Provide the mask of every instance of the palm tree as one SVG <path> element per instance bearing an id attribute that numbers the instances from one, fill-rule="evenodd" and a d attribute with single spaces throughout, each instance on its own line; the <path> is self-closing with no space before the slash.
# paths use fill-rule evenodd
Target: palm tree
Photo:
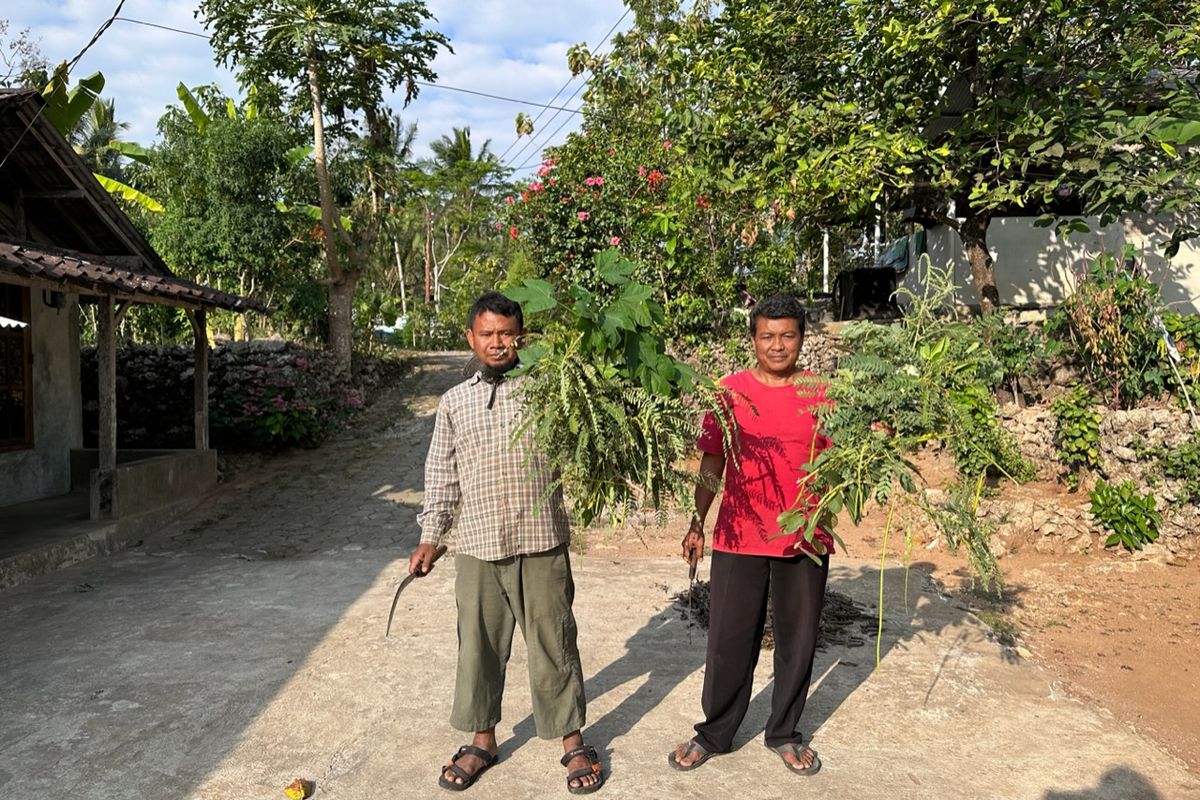
<path id="1" fill-rule="evenodd" d="M 94 172 L 118 180 L 123 180 L 119 152 L 110 146 L 113 141 L 121 141 L 121 133 L 129 129 L 129 123 L 117 120 L 115 114 L 115 101 L 110 99 L 106 101 L 101 100 L 93 104 L 70 132 L 68 139 L 76 151 Z"/>
<path id="2" fill-rule="evenodd" d="M 478 153 L 474 153 L 471 139 L 470 126 L 462 128 L 454 127 L 450 136 L 444 134 L 437 140 L 430 144 L 430 148 L 434 153 L 437 166 L 447 169 L 452 169 L 461 164 L 476 162 L 490 162 L 496 160 L 495 156 L 490 151 L 490 139 L 485 141 Z"/>

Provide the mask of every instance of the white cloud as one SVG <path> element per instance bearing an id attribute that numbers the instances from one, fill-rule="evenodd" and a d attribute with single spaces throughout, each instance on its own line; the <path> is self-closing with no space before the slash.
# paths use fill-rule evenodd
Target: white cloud
<path id="1" fill-rule="evenodd" d="M 547 103 L 570 77 L 566 64 L 566 49 L 581 40 L 595 47 L 626 11 L 620 0 L 598 0 L 584 3 L 549 0 L 430 0 L 429 7 L 439 21 L 432 27 L 449 35 L 455 53 L 441 53 L 433 65 L 438 83 L 527 101 Z M 166 107 L 177 102 L 176 84 L 192 86 L 216 81 L 228 94 L 237 91 L 235 76 L 214 64 L 210 45 L 203 39 L 117 20 L 83 58 L 75 71 L 78 76 L 101 70 L 106 76 L 105 96 L 115 98 L 118 117 L 130 122 L 129 139 L 149 144 L 156 136 L 156 123 Z M 401 112 L 407 121 L 419 123 L 418 156 L 428 155 L 428 143 L 458 127 L 470 127 L 477 146 L 491 138 L 493 152 L 499 154 L 515 141 L 514 118 L 521 111 L 536 117 L 539 108 L 424 86 L 417 100 Z M 97 0 L 63 0 L 59 2 L 18 3 L 2 12 L 14 31 L 29 27 L 46 55 L 53 62 L 73 57 L 109 15 L 116 4 Z M 127 0 L 120 16 L 198 32 L 203 28 L 193 17 L 196 0 Z M 542 145 L 559 141 L 579 124 L 577 114 L 551 140 L 542 140 L 569 117 L 548 110 L 539 122 L 535 148 L 527 148 L 513 166 L 535 158 Z M 579 101 L 563 102 L 579 85 L 578 78 L 554 103 L 578 107 Z M 509 152 L 509 160 L 528 140 L 523 140 Z M 630 27 L 629 16 L 621 22 L 620 30 Z M 399 109 L 403 99 L 395 97 L 394 106 Z"/>

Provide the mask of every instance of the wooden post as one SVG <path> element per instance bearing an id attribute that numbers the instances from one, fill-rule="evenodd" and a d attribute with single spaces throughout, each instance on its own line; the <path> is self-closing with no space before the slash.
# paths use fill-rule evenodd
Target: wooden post
<path id="1" fill-rule="evenodd" d="M 117 441 L 116 396 L 116 328 L 117 322 L 114 297 L 105 295 L 100 298 L 97 316 L 98 388 L 99 419 L 98 442 L 99 468 L 98 484 L 99 514 L 101 518 L 113 517 L 116 503 L 115 492 L 115 476 Z"/>
<path id="2" fill-rule="evenodd" d="M 195 449 L 203 451 L 209 449 L 209 412 L 208 399 L 209 353 L 206 324 L 206 311 L 202 308 L 189 312 L 194 334 L 194 411 Z"/>

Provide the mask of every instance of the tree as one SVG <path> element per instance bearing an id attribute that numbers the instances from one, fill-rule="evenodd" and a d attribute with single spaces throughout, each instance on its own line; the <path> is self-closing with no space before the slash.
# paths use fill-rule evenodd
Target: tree
<path id="1" fill-rule="evenodd" d="M 113 144 L 121 141 L 121 133 L 129 128 L 129 123 L 117 119 L 115 113 L 115 100 L 106 100 L 98 99 L 81 118 L 78 124 L 71 130 L 68 139 L 77 152 L 92 171 L 117 180 L 123 180 L 120 163 L 121 153 Z"/>
<path id="2" fill-rule="evenodd" d="M 0 19 L 0 87 L 10 87 L 19 88 L 44 86 L 49 78 L 49 63 L 32 37 L 28 27 L 13 34 L 9 34 L 10 24 L 8 20 Z"/>
<path id="3" fill-rule="evenodd" d="M 238 70 L 239 79 L 311 121 L 327 273 L 329 310 L 329 344 L 343 373 L 350 373 L 353 329 L 352 312 L 354 291 L 361 276 L 365 259 L 375 248 L 384 188 L 368 175 L 369 213 L 352 235 L 340 223 L 329 168 L 326 115 L 335 120 L 330 135 L 341 134 L 355 115 L 361 115 L 372 144 L 377 147 L 385 140 L 386 114 L 382 113 L 384 91 L 404 84 L 406 103 L 418 93 L 417 79 L 434 80 L 429 64 L 448 40 L 441 34 L 423 27 L 432 18 L 422 0 L 388 0 L 384 3 L 349 0 L 202 0 L 196 14 L 211 32 L 217 61 Z"/>
<path id="4" fill-rule="evenodd" d="M 470 252 L 474 243 L 489 235 L 488 224 L 494 220 L 499 191 L 506 171 L 490 149 L 490 141 L 485 141 L 478 151 L 474 151 L 469 128 L 454 128 L 451 135 L 443 135 L 429 146 L 436 157 L 421 166 L 420 172 L 410 177 L 419 190 L 417 197 L 422 215 L 420 241 L 423 247 L 425 270 L 425 302 L 440 306 L 447 268 L 465 251 Z"/>
<path id="5" fill-rule="evenodd" d="M 1097 214 L 1106 220 L 1125 211 L 1179 209 L 1196 174 L 1182 162 L 1195 156 L 1162 145 L 1161 127 L 1168 118 L 1195 117 L 1196 95 L 1191 77 L 1197 54 L 1198 8 L 1182 0 L 1060 0 L 1032 5 L 1016 0 L 919 0 L 905 4 L 733 1 L 713 13 L 706 7 L 675 11 L 676 34 L 664 42 L 653 78 L 680 98 L 667 112 L 672 133 L 687 145 L 712 190 L 774 215 L 807 215 L 822 220 L 865 219 L 885 208 L 913 204 L 924 217 L 957 229 L 985 311 L 999 300 L 986 235 L 993 216 L 1018 210 L 1053 220 Z"/>
<path id="6" fill-rule="evenodd" d="M 144 180 L 153 194 L 166 199 L 164 212 L 151 221 L 150 240 L 166 262 L 183 275 L 230 292 L 263 296 L 269 304 L 287 303 L 292 292 L 312 277 L 305 274 L 318 253 L 319 236 L 313 235 L 314 222 L 302 213 L 281 213 L 278 203 L 292 204 L 304 176 L 301 159 L 306 152 L 304 131 L 274 115 L 260 113 L 252 106 L 239 109 L 212 87 L 202 87 L 194 94 L 182 89 L 183 104 L 170 107 L 157 126 L 162 140 L 150 151 Z"/>

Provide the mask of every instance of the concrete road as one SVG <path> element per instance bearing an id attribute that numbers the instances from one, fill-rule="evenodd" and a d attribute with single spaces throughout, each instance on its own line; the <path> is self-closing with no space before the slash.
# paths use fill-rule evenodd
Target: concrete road
<path id="1" fill-rule="evenodd" d="M 448 797 L 435 783 L 439 766 L 466 738 L 446 725 L 454 672 L 453 561 L 447 559 L 403 595 L 390 639 L 383 636 L 390 597 L 415 537 L 411 519 L 419 502 L 419 470 L 436 395 L 453 381 L 458 360 L 428 360 L 408 400 L 412 415 L 384 407 L 363 430 L 303 456 L 287 476 L 229 496 L 140 548 L 72 567 L 0 594 L 0 796 L 22 800 L 277 799 L 296 776 L 315 780 L 321 800 Z M 775 798 L 1079 800 L 1187 800 L 1200 797 L 1200 781 L 1172 757 L 1106 713 L 1068 698 L 1047 674 L 988 639 L 985 627 L 913 579 L 906 605 L 901 570 L 888 570 L 881 666 L 875 669 L 874 647 L 833 647 L 819 655 L 803 728 L 825 763 L 820 775 L 795 777 L 760 743 L 770 692 L 770 658 L 759 665 L 754 700 L 734 751 L 684 775 L 668 768 L 665 755 L 697 719 L 705 636 L 681 620 L 669 597 L 687 584 L 678 560 L 586 558 L 576 561 L 580 634 L 590 706 L 586 737 L 603 755 L 610 777 L 598 798 Z M 533 736 L 523 650 L 518 644 L 511 664 L 499 763 L 467 795 L 501 800 L 565 795 L 559 745 Z M 868 565 L 841 558 L 829 585 L 868 606 L 876 599 L 878 573 Z"/>

